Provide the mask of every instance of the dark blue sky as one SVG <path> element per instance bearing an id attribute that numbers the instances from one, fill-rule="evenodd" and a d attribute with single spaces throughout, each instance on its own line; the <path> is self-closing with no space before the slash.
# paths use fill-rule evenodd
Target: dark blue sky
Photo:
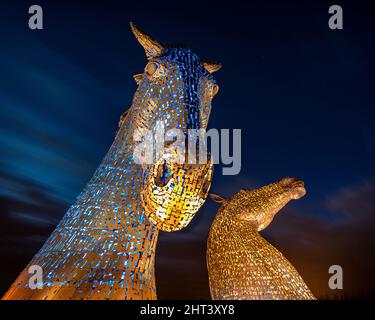
<path id="1" fill-rule="evenodd" d="M 132 76 L 143 71 L 146 60 L 144 53 L 129 30 L 129 21 L 133 21 L 159 41 L 167 43 L 184 43 L 203 59 L 222 62 L 223 68 L 215 76 L 220 87 L 219 94 L 214 98 L 209 128 L 242 128 L 242 172 L 236 176 L 222 176 L 220 164 L 216 168 L 212 191 L 229 197 L 241 188 L 259 187 L 287 176 L 297 176 L 305 181 L 308 193 L 303 199 L 289 205 L 263 234 L 291 260 L 317 295 L 331 294 L 326 287 L 328 266 L 341 263 L 348 278 L 344 293 L 349 295 L 370 294 L 374 291 L 372 272 L 375 264 L 371 248 L 374 244 L 375 186 L 374 35 L 374 6 L 366 2 L 282 1 L 219 4 L 215 2 L 197 4 L 182 2 L 146 4 L 140 0 L 131 5 L 121 1 L 60 1 L 8 2 L 1 5 L 0 86 L 0 188 L 1 258 L 10 262 L 0 272 L 0 289 L 4 291 L 45 240 L 91 176 L 112 142 L 119 117 L 130 105 L 136 86 Z M 208 298 L 204 254 L 207 231 L 218 207 L 209 200 L 192 223 L 183 233 L 161 234 L 157 258 L 157 285 L 160 298 Z M 344 30 L 333 31 L 328 28 L 328 6 L 339 3 L 344 9 Z M 39 3 L 44 8 L 44 30 L 28 30 L 28 6 Z M 178 280 L 170 284 L 170 274 Z"/>

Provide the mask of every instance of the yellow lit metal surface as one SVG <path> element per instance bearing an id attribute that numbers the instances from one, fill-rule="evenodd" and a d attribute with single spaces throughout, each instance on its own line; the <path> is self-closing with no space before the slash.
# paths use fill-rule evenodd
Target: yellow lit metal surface
<path id="1" fill-rule="evenodd" d="M 141 193 L 141 200 L 147 217 L 158 229 L 169 232 L 179 230 L 187 226 L 193 218 L 195 214 L 205 201 L 211 184 L 213 166 L 211 162 L 207 164 L 188 165 L 184 164 L 178 164 L 168 160 L 161 159 L 152 166 L 152 170 L 149 179 Z"/>
<path id="2" fill-rule="evenodd" d="M 219 69 L 211 64 L 204 64 L 190 49 L 170 46 L 166 48 L 133 25 L 132 29 L 137 39 L 145 50 L 147 58 L 152 60 L 144 73 L 136 75 L 135 79 L 139 85 L 133 99 L 132 105 L 121 117 L 114 142 L 93 176 L 75 202 L 66 213 L 47 241 L 17 278 L 2 299 L 38 299 L 42 300 L 59 299 L 110 299 L 156 299 L 154 263 L 159 230 L 158 226 L 165 230 L 179 229 L 187 225 L 203 202 L 211 180 L 211 165 L 206 165 L 194 167 L 189 165 L 176 166 L 172 163 L 167 164 L 175 185 L 168 188 L 162 188 L 156 175 L 151 177 L 144 173 L 156 173 L 159 162 L 152 165 L 159 157 L 149 163 L 141 164 L 134 161 L 134 150 L 138 144 L 134 140 L 134 133 L 140 129 L 154 130 L 158 122 L 162 122 L 167 129 L 206 129 L 211 108 L 212 88 L 216 82 L 207 69 L 213 72 Z M 32 290 L 29 285 L 30 275 L 28 271 L 30 266 L 39 266 L 43 272 L 43 288 Z M 156 209 L 166 208 L 165 217 L 160 220 L 150 209 Z M 145 189 L 147 205 L 145 209 L 141 202 L 140 192 Z M 161 192 L 161 198 L 156 195 L 157 189 Z M 152 188 L 148 184 L 155 182 Z"/>
<path id="3" fill-rule="evenodd" d="M 222 203 L 211 227 L 207 245 L 207 263 L 209 278 L 210 291 L 213 299 L 221 300 L 284 299 L 316 299 L 313 295 L 299 274 L 289 261 L 273 246 L 258 233 L 271 223 L 275 214 L 291 200 L 301 198 L 305 193 L 303 182 L 292 178 L 285 178 L 280 181 L 255 190 L 242 190 L 227 200 L 215 195 L 212 196 L 215 201 Z"/>

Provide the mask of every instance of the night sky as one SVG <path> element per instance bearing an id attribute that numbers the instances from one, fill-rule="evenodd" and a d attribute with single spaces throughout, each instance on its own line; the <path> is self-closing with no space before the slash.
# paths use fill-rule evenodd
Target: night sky
<path id="1" fill-rule="evenodd" d="M 139 1 L 130 3 L 108 1 L 7 1 L 1 3 L 0 14 L 0 296 L 4 293 L 48 237 L 94 172 L 113 141 L 120 115 L 129 107 L 136 88 L 132 75 L 142 72 L 146 62 L 145 53 L 130 31 L 129 20 L 161 42 L 186 44 L 203 59 L 222 62 L 224 68 L 214 75 L 220 87 L 218 95 L 214 98 L 209 128 L 242 128 L 242 170 L 238 176 L 222 176 L 221 165 L 216 165 L 211 191 L 228 198 L 241 188 L 257 188 L 286 176 L 295 176 L 305 181 L 307 196 L 288 204 L 262 234 L 291 261 L 318 298 L 358 298 L 375 296 L 374 260 L 375 195 L 374 24 L 375 6 L 364 2 L 331 1 L 275 1 L 235 3 L 175 1 L 149 4 Z M 162 299 L 210 298 L 205 260 L 205 249 L 208 230 L 218 208 L 209 198 L 189 227 L 177 233 L 161 233 L 156 254 L 156 276 L 158 297 Z M 33 4 L 41 4 L 44 11 L 44 30 L 31 31 L 28 27 L 28 7 Z M 333 4 L 342 5 L 344 13 L 344 30 L 333 31 L 328 28 L 328 7 Z M 328 288 L 328 267 L 335 264 L 341 265 L 344 272 L 344 289 L 333 291 Z"/>

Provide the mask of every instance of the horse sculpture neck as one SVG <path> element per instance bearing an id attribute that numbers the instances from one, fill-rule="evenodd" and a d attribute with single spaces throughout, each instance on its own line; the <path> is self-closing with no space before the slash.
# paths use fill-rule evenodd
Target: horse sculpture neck
<path id="1" fill-rule="evenodd" d="M 6 299 L 156 299 L 154 271 L 155 250 L 159 231 L 145 218 L 139 195 L 140 190 L 143 186 L 142 169 L 140 165 L 133 163 L 132 145 L 133 130 L 129 119 L 125 118 L 110 149 L 95 172 L 92 178 L 75 202 L 67 212 L 51 236 L 10 288 L 4 297 Z M 42 268 L 44 285 L 43 289 L 30 290 L 28 268 L 35 264 Z"/>

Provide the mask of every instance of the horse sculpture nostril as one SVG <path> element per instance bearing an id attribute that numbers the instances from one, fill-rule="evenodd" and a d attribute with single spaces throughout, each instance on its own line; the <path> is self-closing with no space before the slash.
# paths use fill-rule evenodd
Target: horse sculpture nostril
<path id="1" fill-rule="evenodd" d="M 298 199 L 302 197 L 306 194 L 306 190 L 303 184 L 303 181 L 302 184 L 301 184 L 293 189 L 292 194 L 293 195 L 293 199 Z"/>
<path id="2" fill-rule="evenodd" d="M 168 183 L 172 176 L 173 172 L 169 170 L 167 162 L 164 160 L 163 162 L 158 165 L 157 166 L 155 181 L 155 184 L 160 187 L 163 187 L 168 184 Z"/>

